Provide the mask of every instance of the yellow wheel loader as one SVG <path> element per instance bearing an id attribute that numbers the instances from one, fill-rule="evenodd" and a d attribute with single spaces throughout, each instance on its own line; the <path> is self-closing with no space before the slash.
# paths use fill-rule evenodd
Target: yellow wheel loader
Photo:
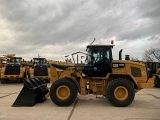
<path id="1" fill-rule="evenodd" d="M 119 60 L 113 60 L 112 53 L 112 49 L 114 45 L 88 45 L 87 48 L 86 59 L 85 64 L 80 65 L 80 64 L 71 65 L 57 64 L 50 64 L 50 75 L 52 84 L 50 88 L 50 93 L 46 85 L 37 81 L 36 78 L 31 78 L 23 79 L 24 86 L 16 100 L 12 106 L 32 106 L 36 103 L 42 101 L 40 100 L 45 100 L 49 93 L 52 102 L 59 106 L 68 106 L 72 104 L 76 100 L 78 93 L 82 95 L 86 95 L 90 94 L 99 95 L 105 96 L 113 106 L 120 107 L 125 107 L 129 105 L 134 101 L 135 93 L 144 88 L 150 88 L 154 86 L 155 77 L 152 73 L 152 71 L 148 70 L 143 62 L 138 62 L 130 61 L 129 59 L 121 60 L 121 52 L 120 50 Z M 28 96 L 30 91 L 33 96 L 26 97 L 27 94 Z"/>
<path id="2" fill-rule="evenodd" d="M 160 62 L 145 62 L 146 66 L 152 71 L 153 75 L 155 75 L 156 79 L 155 80 L 155 87 L 156 87 L 160 88 Z"/>
<path id="3" fill-rule="evenodd" d="M 29 68 L 29 70 L 28 77 L 31 78 L 36 78 L 34 77 L 39 78 L 43 80 L 48 83 L 50 82 L 50 78 L 49 74 L 50 70 L 47 64 L 47 60 L 44 58 L 33 58 L 32 63 L 33 63 L 32 67 Z"/>
<path id="4" fill-rule="evenodd" d="M 86 58 L 86 62 L 84 65 L 63 67 L 63 66 L 54 65 L 50 67 L 50 72 L 51 80 L 52 84 L 50 90 L 50 97 L 53 103 L 54 103 L 59 106 L 68 106 L 72 104 L 75 100 L 77 97 L 78 93 L 82 95 L 92 94 L 97 95 L 102 95 L 106 97 L 112 105 L 119 107 L 124 107 L 129 105 L 133 102 L 135 95 L 136 92 L 144 88 L 150 88 L 154 86 L 154 82 L 155 76 L 153 76 L 151 71 L 147 71 L 147 69 L 144 63 L 141 63 L 128 60 L 121 60 L 121 54 L 122 50 L 120 53 L 120 60 L 113 60 L 112 53 L 112 49 L 114 45 L 88 45 L 87 48 Z"/>
<path id="5" fill-rule="evenodd" d="M 21 61 L 22 63 L 22 57 L 17 57 L 11 56 L 9 59 L 9 60 L 5 66 L 1 68 L 1 73 L 0 80 L 1 78 L 1 83 L 6 83 L 8 81 L 15 81 L 20 80 L 20 81 L 24 78 L 26 77 L 25 69 L 26 69 L 23 65 L 22 67 Z"/>

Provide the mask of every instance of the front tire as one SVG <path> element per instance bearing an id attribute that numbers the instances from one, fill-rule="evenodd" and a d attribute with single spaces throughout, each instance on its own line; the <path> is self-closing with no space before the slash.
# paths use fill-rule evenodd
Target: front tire
<path id="1" fill-rule="evenodd" d="M 1 83 L 2 84 L 7 83 L 7 80 L 5 79 L 0 79 Z"/>
<path id="2" fill-rule="evenodd" d="M 135 96 L 135 92 L 133 87 L 131 83 L 125 79 L 119 78 L 117 79 L 115 79 L 109 82 L 109 83 L 106 90 L 106 96 L 108 96 L 108 100 L 109 100 L 111 104 L 117 107 L 125 107 L 129 105 L 133 102 Z"/>
<path id="3" fill-rule="evenodd" d="M 77 96 L 77 88 L 75 84 L 70 80 L 63 78 L 61 79 L 60 79 L 56 81 L 51 85 L 50 92 L 50 97 L 53 103 L 54 103 L 59 106 L 68 106 L 72 104 L 75 100 Z"/>

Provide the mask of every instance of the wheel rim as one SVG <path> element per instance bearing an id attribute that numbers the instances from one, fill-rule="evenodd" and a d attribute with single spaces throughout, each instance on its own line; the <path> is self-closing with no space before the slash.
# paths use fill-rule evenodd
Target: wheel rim
<path id="1" fill-rule="evenodd" d="M 70 95 L 70 91 L 69 87 L 65 85 L 62 85 L 58 87 L 56 91 L 56 94 L 59 99 L 63 100 L 67 99 Z"/>
<path id="2" fill-rule="evenodd" d="M 123 86 L 118 86 L 114 91 L 114 95 L 116 99 L 121 100 L 121 101 L 126 99 L 128 96 L 128 90 Z"/>

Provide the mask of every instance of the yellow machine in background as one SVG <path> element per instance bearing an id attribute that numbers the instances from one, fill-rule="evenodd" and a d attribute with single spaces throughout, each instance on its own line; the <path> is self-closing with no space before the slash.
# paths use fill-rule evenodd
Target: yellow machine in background
<path id="1" fill-rule="evenodd" d="M 160 62 L 145 62 L 146 66 L 150 69 L 155 76 L 156 77 L 155 82 L 155 87 L 156 87 L 160 88 Z"/>
<path id="2" fill-rule="evenodd" d="M 32 63 L 32 67 L 29 68 L 28 76 L 29 78 L 33 78 L 37 77 L 47 82 L 48 84 L 50 81 L 50 70 L 48 66 L 46 58 L 33 58 Z"/>
<path id="3" fill-rule="evenodd" d="M 4 67 L 9 61 L 10 58 L 15 56 L 15 54 L 6 54 L 8 55 L 4 55 L 0 56 L 0 68 Z"/>
<path id="4" fill-rule="evenodd" d="M 6 83 L 8 81 L 13 81 L 20 80 L 20 81 L 24 78 L 26 77 L 25 69 L 26 69 L 22 63 L 21 64 L 22 60 L 22 57 L 15 57 L 15 54 L 11 54 L 4 56 L 7 57 L 8 61 L 7 62 L 1 69 L 0 77 L 1 81 L 1 83 Z"/>
<path id="5" fill-rule="evenodd" d="M 113 60 L 112 55 L 112 49 L 114 45 L 88 45 L 87 47 L 86 62 L 84 65 L 73 65 L 75 66 L 67 65 L 63 66 L 65 65 L 58 65 L 52 64 L 50 67 L 50 72 L 51 80 L 52 84 L 50 90 L 50 97 L 53 102 L 54 103 L 59 106 L 68 106 L 72 104 L 75 100 L 77 96 L 78 92 L 79 93 L 83 95 L 92 94 L 96 95 L 102 95 L 106 97 L 112 105 L 119 107 L 124 107 L 129 105 L 133 102 L 135 95 L 136 92 L 144 88 L 150 88 L 154 86 L 154 82 L 155 76 L 152 75 L 151 71 L 147 71 L 147 69 L 144 63 L 140 62 L 136 62 L 128 60 Z"/>

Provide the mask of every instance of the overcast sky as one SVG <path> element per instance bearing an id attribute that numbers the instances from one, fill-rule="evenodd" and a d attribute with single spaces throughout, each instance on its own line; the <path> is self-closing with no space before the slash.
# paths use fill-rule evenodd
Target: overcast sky
<path id="1" fill-rule="evenodd" d="M 115 46 L 113 50 L 113 55 L 114 59 L 118 59 L 118 53 L 120 49 L 123 49 L 123 55 L 128 54 L 132 57 L 142 59 L 144 51 L 147 49 L 160 47 L 160 0 L 0 0 L 0 55 L 13 53 L 26 59 L 30 59 L 39 55 L 48 59 L 62 60 L 63 56 L 73 53 L 77 51 L 85 51 L 85 47 L 92 42 L 95 37 L 96 39 L 95 44 L 110 44 L 110 40 L 114 40 Z"/>

